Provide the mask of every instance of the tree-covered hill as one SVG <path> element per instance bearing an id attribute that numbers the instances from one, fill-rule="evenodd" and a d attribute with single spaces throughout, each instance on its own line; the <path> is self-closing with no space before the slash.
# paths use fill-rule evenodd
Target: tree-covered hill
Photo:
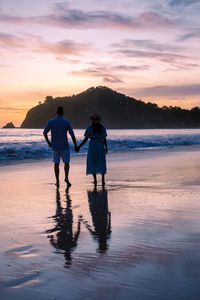
<path id="1" fill-rule="evenodd" d="M 50 96 L 47 96 L 44 103 L 39 102 L 39 104 L 28 111 L 27 115 L 21 126 L 23 128 L 43 128 L 48 120 L 55 117 L 56 108 L 59 106 L 63 106 L 65 113 L 64 117 L 70 120 L 74 128 L 85 128 L 88 124 L 90 115 L 95 112 L 100 114 L 103 118 L 103 122 L 107 128 L 123 129 L 128 128 L 185 128 L 200 127 L 200 109 L 196 107 L 190 110 L 182 109 L 178 107 L 169 107 L 165 106 L 160 109 L 156 104 L 148 103 L 129 97 L 104 86 L 100 86 L 95 88 L 93 87 L 79 94 L 68 97 L 60 97 L 54 98 Z"/>

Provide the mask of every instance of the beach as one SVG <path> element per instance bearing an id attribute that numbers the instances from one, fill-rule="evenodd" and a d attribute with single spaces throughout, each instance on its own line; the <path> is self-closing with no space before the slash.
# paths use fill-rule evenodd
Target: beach
<path id="1" fill-rule="evenodd" d="M 1 194 L 1 225 L 0 238 L 1 242 L 0 259 L 1 266 L 0 283 L 0 300 L 19 299 L 87 299 L 199 299 L 200 287 L 200 256 L 199 252 L 200 240 L 200 173 L 199 146 L 186 146 L 159 150 L 112 152 L 107 155 L 108 171 L 105 190 L 99 184 L 94 191 L 91 177 L 85 175 L 85 155 L 71 157 L 70 179 L 73 186 L 67 191 L 62 170 L 60 190 L 56 189 L 51 159 L 46 159 L 0 166 Z"/>

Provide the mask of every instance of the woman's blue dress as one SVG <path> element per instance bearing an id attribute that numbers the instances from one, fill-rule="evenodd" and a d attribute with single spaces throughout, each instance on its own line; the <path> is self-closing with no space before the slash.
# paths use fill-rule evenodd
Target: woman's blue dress
<path id="1" fill-rule="evenodd" d="M 86 130 L 84 136 L 90 139 L 87 157 L 87 165 L 86 174 L 106 174 L 106 163 L 105 150 L 103 140 L 103 138 L 107 136 L 106 130 L 103 124 L 101 130 L 100 134 L 93 134 L 92 128 L 91 124 Z"/>

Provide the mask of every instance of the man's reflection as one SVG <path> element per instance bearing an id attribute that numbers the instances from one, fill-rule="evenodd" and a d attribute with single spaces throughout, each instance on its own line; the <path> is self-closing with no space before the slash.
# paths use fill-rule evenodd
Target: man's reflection
<path id="1" fill-rule="evenodd" d="M 56 221 L 56 226 L 52 229 L 47 231 L 51 243 L 56 249 L 64 251 L 64 255 L 66 259 L 66 266 L 70 265 L 71 264 L 72 256 L 72 252 L 77 246 L 77 242 L 80 232 L 80 219 L 78 222 L 77 229 L 74 235 L 73 232 L 73 215 L 71 205 L 71 201 L 70 197 L 68 193 L 68 189 L 66 189 L 66 201 L 67 205 L 66 208 L 61 207 L 60 194 L 59 190 L 57 190 L 56 199 L 56 204 L 57 204 L 55 216 L 51 217 Z"/>
<path id="2" fill-rule="evenodd" d="M 95 187 L 93 191 L 88 191 L 88 198 L 89 206 L 92 218 L 93 226 L 90 226 L 87 221 L 83 220 L 83 222 L 88 230 L 89 230 L 93 238 L 97 241 L 98 241 L 98 252 L 103 253 L 105 253 L 108 248 L 108 243 L 106 242 L 110 239 L 111 233 L 111 214 L 108 210 L 108 194 L 106 189 L 99 190 L 99 192 Z"/>

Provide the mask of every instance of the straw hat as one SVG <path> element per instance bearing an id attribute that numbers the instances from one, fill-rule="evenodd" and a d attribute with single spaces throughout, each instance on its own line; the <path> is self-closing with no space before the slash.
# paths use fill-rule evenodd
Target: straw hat
<path id="1" fill-rule="evenodd" d="M 90 120 L 94 122 L 100 122 L 102 118 L 101 117 L 99 114 L 95 113 L 94 113 L 90 116 Z"/>

